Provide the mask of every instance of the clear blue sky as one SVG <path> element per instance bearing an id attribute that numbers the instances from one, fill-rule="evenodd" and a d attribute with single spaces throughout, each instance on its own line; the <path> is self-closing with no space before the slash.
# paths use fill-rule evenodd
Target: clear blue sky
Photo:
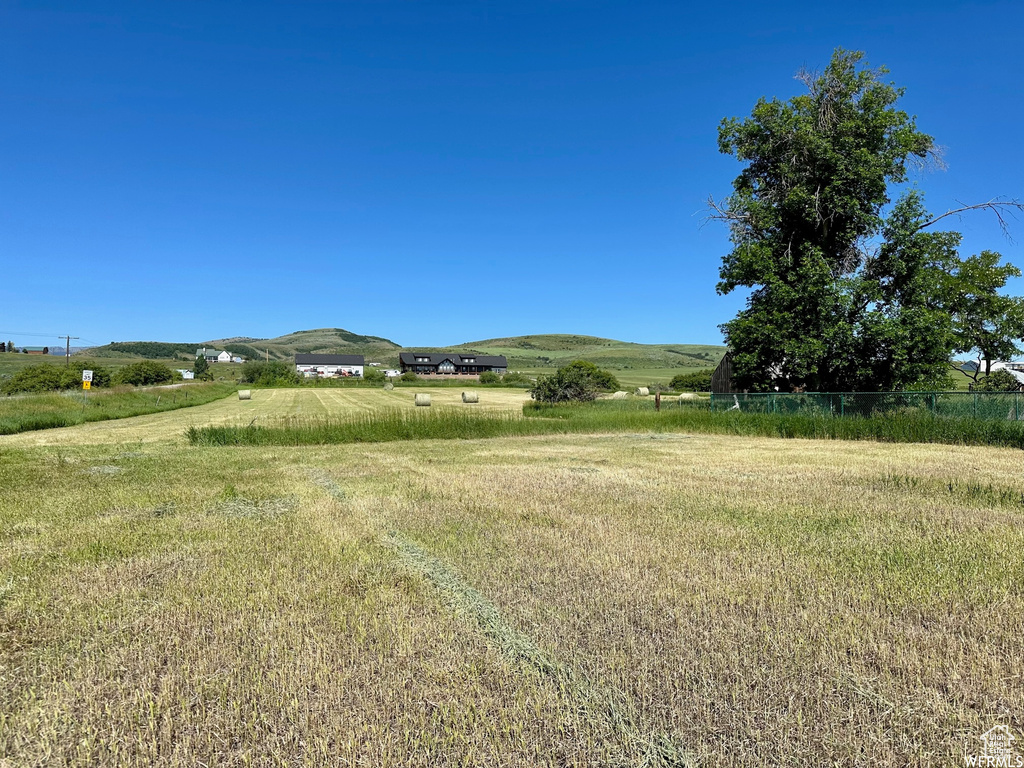
<path id="1" fill-rule="evenodd" d="M 863 50 L 908 91 L 902 105 L 947 149 L 948 170 L 915 176 L 933 211 L 994 196 L 1024 197 L 1023 2 L 694 3 L 594 2 L 148 2 L 4 3 L 0 14 L 0 332 L 25 345 L 47 341 L 5 332 L 72 333 L 92 343 L 126 340 L 197 341 L 234 335 L 273 336 L 300 329 L 334 327 L 388 337 L 406 345 L 438 345 L 524 333 L 573 332 L 644 342 L 721 343 L 717 325 L 734 315 L 743 298 L 716 296 L 717 268 L 729 245 L 723 227 L 701 223 L 707 195 L 726 195 L 740 164 L 716 151 L 716 128 L 722 117 L 747 115 L 761 94 L 788 98 L 801 88 L 791 77 L 800 66 L 823 67 L 835 46 Z M 1024 219 L 1017 219 L 1011 244 L 986 214 L 960 221 L 968 253 L 992 247 L 1024 267 Z"/>

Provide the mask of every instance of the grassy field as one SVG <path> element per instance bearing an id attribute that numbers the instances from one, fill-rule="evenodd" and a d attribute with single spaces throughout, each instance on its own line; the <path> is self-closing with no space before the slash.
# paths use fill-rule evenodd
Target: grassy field
<path id="1" fill-rule="evenodd" d="M 0 438 L 0 445 L 72 445 L 90 443 L 184 442 L 186 429 L 191 426 L 244 426 L 252 423 L 271 426 L 292 418 L 352 418 L 382 410 L 415 410 L 414 394 L 430 394 L 432 402 L 431 409 L 460 408 L 474 412 L 503 412 L 519 414 L 530 395 L 522 389 L 480 388 L 480 403 L 471 405 L 461 404 L 461 389 L 446 387 L 397 388 L 392 391 L 364 388 L 342 388 L 306 389 L 292 388 L 252 390 L 252 400 L 240 402 L 235 395 L 233 386 L 231 395 L 204 405 L 191 407 L 184 411 L 152 414 L 100 424 L 84 424 L 70 428 L 32 432 Z"/>
<path id="2" fill-rule="evenodd" d="M 135 389 L 128 387 L 106 388 L 94 390 L 87 393 L 80 390 L 39 394 L 18 395 L 0 398 L 0 435 L 12 434 L 136 416 L 197 406 L 224 398 L 228 393 L 235 394 L 234 384 L 196 382 L 184 385 Z"/>
<path id="3" fill-rule="evenodd" d="M 412 393 L 359 390 L 274 390 L 171 413 L 0 438 L 0 765 L 396 765 L 429 766 L 822 765 L 920 766 L 959 763 L 965 747 L 998 721 L 1020 733 L 1024 691 L 1019 665 L 1024 618 L 1024 535 L 1019 450 L 655 433 L 570 435 L 293 448 L 190 448 L 180 437 L 188 424 L 411 408 Z M 506 391 L 508 402 L 483 403 L 498 413 L 514 411 L 523 392 Z"/>

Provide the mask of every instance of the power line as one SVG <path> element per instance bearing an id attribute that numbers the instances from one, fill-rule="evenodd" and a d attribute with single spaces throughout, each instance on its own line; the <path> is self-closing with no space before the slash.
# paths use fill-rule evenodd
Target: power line
<path id="1" fill-rule="evenodd" d="M 54 333 L 37 333 L 33 332 L 11 331 L 0 330 L 0 334 L 8 334 L 14 336 L 52 337 L 63 338 L 65 336 Z"/>

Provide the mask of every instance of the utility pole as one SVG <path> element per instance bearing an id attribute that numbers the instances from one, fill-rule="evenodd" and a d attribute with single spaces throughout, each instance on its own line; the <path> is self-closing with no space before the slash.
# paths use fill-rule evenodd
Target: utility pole
<path id="1" fill-rule="evenodd" d="M 266 352 L 266 359 L 269 364 L 269 349 L 267 349 Z"/>
<path id="2" fill-rule="evenodd" d="M 70 340 L 76 340 L 80 338 L 68 335 L 66 336 L 59 336 L 57 337 L 66 340 L 66 367 L 70 367 Z"/>

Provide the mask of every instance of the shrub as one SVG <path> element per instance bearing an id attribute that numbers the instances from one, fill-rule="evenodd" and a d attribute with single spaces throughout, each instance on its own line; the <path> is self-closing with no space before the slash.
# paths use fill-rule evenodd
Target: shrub
<path id="1" fill-rule="evenodd" d="M 708 368 L 689 373 L 678 374 L 672 378 L 669 385 L 672 390 L 681 391 L 709 392 L 711 388 L 711 378 L 715 369 Z"/>
<path id="2" fill-rule="evenodd" d="M 285 385 L 297 383 L 301 378 L 290 363 L 282 361 L 271 361 L 251 360 L 243 363 L 240 381 L 266 387 Z"/>
<path id="3" fill-rule="evenodd" d="M 590 380 L 598 390 L 609 391 L 616 391 L 620 389 L 620 385 L 616 377 L 610 372 L 600 369 L 594 364 L 590 362 L 581 360 L 576 360 L 559 370 L 569 370 L 576 371 Z"/>
<path id="4" fill-rule="evenodd" d="M 500 377 L 492 371 L 484 371 L 479 376 L 479 380 L 481 384 L 495 384 L 501 381 Z"/>
<path id="5" fill-rule="evenodd" d="M 578 367 L 570 365 L 559 369 L 553 374 L 545 376 L 540 376 L 530 390 L 531 397 L 535 400 L 548 403 L 593 401 L 596 397 L 598 388 L 590 376 Z"/>
<path id="6" fill-rule="evenodd" d="M 382 384 L 386 382 L 387 378 L 382 370 L 374 367 L 369 368 L 365 368 L 364 371 L 363 379 L 368 382 Z"/>
<path id="7" fill-rule="evenodd" d="M 414 373 L 410 371 L 405 371 L 400 377 L 401 381 L 410 382 L 414 382 L 420 380 L 418 376 Z"/>
<path id="8" fill-rule="evenodd" d="M 32 392 L 41 392 L 70 389 L 80 385 L 81 373 L 66 367 L 49 364 L 40 364 L 26 367 L 16 373 L 2 385 L 5 394 Z"/>
<path id="9" fill-rule="evenodd" d="M 209 363 L 204 354 L 201 353 L 196 357 L 193 368 L 194 377 L 199 380 L 207 381 L 212 380 L 212 375 L 209 370 Z"/>
<path id="10" fill-rule="evenodd" d="M 1000 369 L 991 373 L 980 380 L 976 387 L 979 391 L 998 392 L 1015 391 L 1020 389 L 1020 382 L 1010 373 L 1004 369 Z"/>
<path id="11" fill-rule="evenodd" d="M 126 366 L 118 371 L 114 378 L 115 383 L 136 386 L 142 386 L 169 383 L 173 381 L 173 372 L 167 365 L 149 360 L 143 360 Z"/>
<path id="12" fill-rule="evenodd" d="M 502 378 L 502 383 L 509 385 L 528 385 L 532 384 L 532 379 L 524 374 L 517 372 L 508 372 Z"/>

